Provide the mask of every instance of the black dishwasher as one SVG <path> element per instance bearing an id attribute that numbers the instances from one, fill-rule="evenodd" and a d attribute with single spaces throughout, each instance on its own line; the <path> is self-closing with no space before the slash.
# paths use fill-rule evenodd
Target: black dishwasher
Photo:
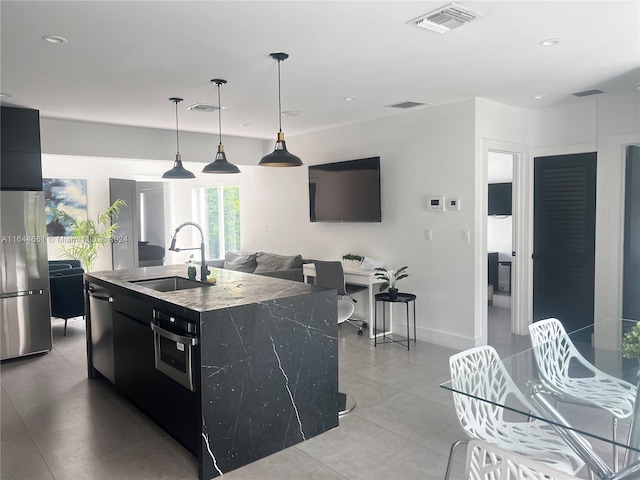
<path id="1" fill-rule="evenodd" d="M 200 420 L 199 395 L 163 373 L 156 368 L 156 351 L 152 326 L 154 309 L 151 304 L 123 295 L 115 295 L 113 305 L 113 313 L 116 386 L 130 401 L 195 455 L 199 447 L 200 435 Z M 192 362 L 195 366 L 200 361 L 198 352 L 194 349 Z M 194 389 L 200 383 L 194 380 Z"/>

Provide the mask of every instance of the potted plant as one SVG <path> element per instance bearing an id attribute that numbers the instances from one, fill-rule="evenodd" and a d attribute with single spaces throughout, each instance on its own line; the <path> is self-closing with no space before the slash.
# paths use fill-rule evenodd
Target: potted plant
<path id="1" fill-rule="evenodd" d="M 408 266 L 404 266 L 393 272 L 391 272 L 384 268 L 375 268 L 375 277 L 383 280 L 378 290 L 382 292 L 388 288 L 389 297 L 392 301 L 397 299 L 398 290 L 396 287 L 396 282 L 410 275 L 406 272 Z"/>
<path id="2" fill-rule="evenodd" d="M 120 215 L 120 207 L 125 206 L 126 202 L 121 199 L 117 199 L 103 214 L 98 214 L 96 222 L 89 220 L 77 220 L 72 217 L 63 210 L 58 210 L 55 214 L 53 220 L 63 224 L 72 229 L 72 241 L 68 245 L 66 244 L 61 247 L 60 258 L 70 258 L 80 260 L 85 270 L 90 271 L 92 270 L 99 251 L 107 242 L 111 241 L 114 234 L 118 228 L 118 223 L 111 223 Z"/>
<path id="3" fill-rule="evenodd" d="M 351 268 L 358 268 L 364 257 L 360 255 L 348 253 L 342 256 L 342 263 L 344 267 Z"/>
<path id="4" fill-rule="evenodd" d="M 622 343 L 622 351 L 623 357 L 630 359 L 637 359 L 640 363 L 640 323 L 637 323 L 631 330 L 624 335 Z M 640 369 L 639 374 L 640 376 Z"/>

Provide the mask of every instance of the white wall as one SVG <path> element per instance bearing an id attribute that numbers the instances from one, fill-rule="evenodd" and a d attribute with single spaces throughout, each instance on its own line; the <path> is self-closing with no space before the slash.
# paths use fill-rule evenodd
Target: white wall
<path id="1" fill-rule="evenodd" d="M 95 123 L 40 117 L 42 152 L 48 154 L 158 160 L 175 160 L 176 148 L 176 130 L 167 130 Z M 217 151 L 218 135 L 187 132 L 180 132 L 180 151 L 185 168 L 197 174 L 202 170 L 202 163 L 209 163 L 213 161 Z M 229 136 L 222 136 L 228 160 L 236 165 L 256 165 L 263 156 L 263 140 Z"/>
<path id="2" fill-rule="evenodd" d="M 448 105 L 406 112 L 395 116 L 290 138 L 287 143 L 290 151 L 301 157 L 306 165 L 380 155 L 381 161 L 382 223 L 309 223 L 308 168 L 275 169 L 259 168 L 253 170 L 242 193 L 243 201 L 252 198 L 248 222 L 243 223 L 243 248 L 281 253 L 299 253 L 306 257 L 321 259 L 338 259 L 348 251 L 385 260 L 393 268 L 408 264 L 410 277 L 401 281 L 400 289 L 417 294 L 417 316 L 418 338 L 463 348 L 474 343 L 474 276 L 473 243 L 465 239 L 464 233 L 469 231 L 473 240 L 475 166 L 476 162 L 474 137 L 475 101 L 471 100 Z M 461 211 L 434 213 L 426 209 L 426 197 L 434 193 L 461 198 Z M 432 231 L 432 241 L 425 239 L 428 228 Z"/>

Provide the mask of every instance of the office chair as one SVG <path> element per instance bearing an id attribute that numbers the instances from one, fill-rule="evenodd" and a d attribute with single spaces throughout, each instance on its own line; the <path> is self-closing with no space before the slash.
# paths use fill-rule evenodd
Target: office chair
<path id="1" fill-rule="evenodd" d="M 342 297 L 347 296 L 351 297 L 347 292 L 345 285 L 344 273 L 342 265 L 340 261 L 314 261 L 316 272 L 316 285 L 337 290 L 337 296 Z M 367 328 L 367 322 L 352 320 L 350 318 L 355 308 L 354 303 L 338 298 L 338 323 L 346 322 L 358 328 L 358 335 L 363 335 L 363 328 Z"/>

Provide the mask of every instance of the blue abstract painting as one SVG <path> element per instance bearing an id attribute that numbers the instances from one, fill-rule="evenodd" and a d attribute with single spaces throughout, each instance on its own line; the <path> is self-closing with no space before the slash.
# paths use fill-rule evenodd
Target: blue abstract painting
<path id="1" fill-rule="evenodd" d="M 74 220 L 79 221 L 87 220 L 87 181 L 82 179 L 63 179 L 43 178 L 43 188 L 45 200 L 45 208 L 47 236 L 51 237 L 68 236 L 73 235 L 73 227 L 55 219 L 55 216 L 58 211 L 63 211 L 70 215 Z"/>

